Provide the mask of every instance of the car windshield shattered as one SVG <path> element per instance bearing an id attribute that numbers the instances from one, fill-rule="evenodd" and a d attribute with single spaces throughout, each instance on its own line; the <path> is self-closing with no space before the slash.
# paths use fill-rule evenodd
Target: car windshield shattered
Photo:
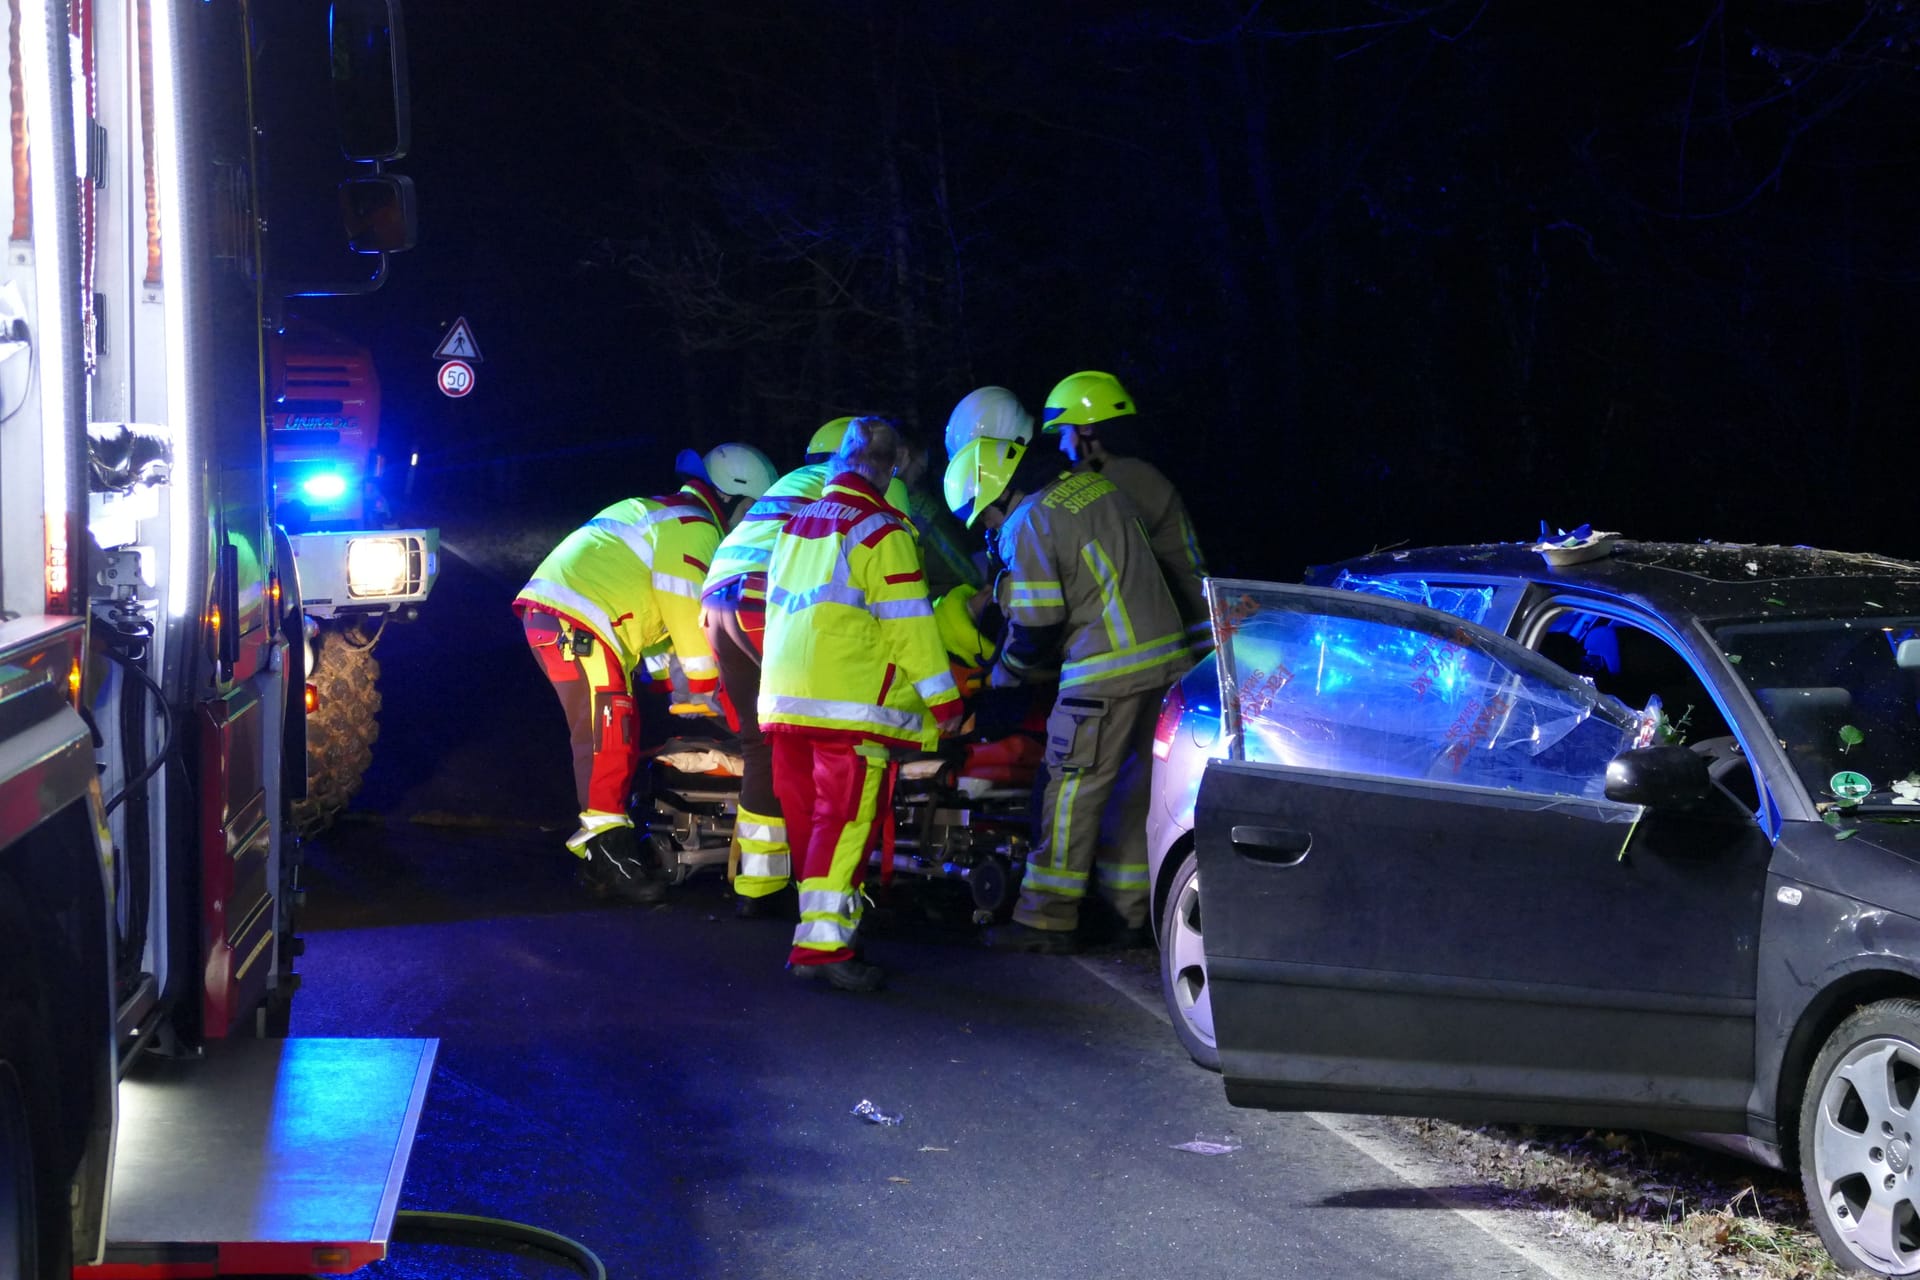
<path id="1" fill-rule="evenodd" d="M 1715 638 L 1755 696 L 1800 779 L 1817 802 L 1867 808 L 1920 806 L 1920 618 L 1863 618 L 1745 622 L 1718 626 Z"/>
<path id="2" fill-rule="evenodd" d="M 1223 697 L 1237 735 L 1232 751 L 1243 759 L 1290 766 L 1440 781 L 1545 795 L 1601 797 L 1608 761 L 1633 743 L 1643 724 L 1639 715 L 1552 664 L 1457 618 L 1421 610 L 1403 610 L 1350 593 L 1214 580 L 1214 610 Z"/>

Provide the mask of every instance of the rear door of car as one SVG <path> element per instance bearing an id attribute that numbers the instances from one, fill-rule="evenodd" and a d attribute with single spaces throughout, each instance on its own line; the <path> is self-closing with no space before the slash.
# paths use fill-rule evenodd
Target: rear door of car
<path id="1" fill-rule="evenodd" d="M 1312 588 L 1218 581 L 1212 583 L 1230 758 L 1210 763 L 1200 791 L 1196 831 L 1212 1006 L 1229 1098 L 1243 1105 L 1688 1129 L 1742 1129 L 1752 1076 L 1755 949 L 1768 844 L 1737 811 L 1682 823 L 1603 797 L 1606 764 L 1643 732 L 1640 716 L 1529 650 L 1457 618 L 1400 602 Z"/>

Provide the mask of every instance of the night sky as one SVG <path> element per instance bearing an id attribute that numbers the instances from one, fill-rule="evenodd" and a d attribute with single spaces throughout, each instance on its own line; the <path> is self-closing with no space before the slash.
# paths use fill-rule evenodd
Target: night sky
<path id="1" fill-rule="evenodd" d="M 1920 557 L 1911 499 L 1920 279 L 1920 6 L 1885 3 L 1257 3 L 761 2 L 487 5 L 407 0 L 415 142 L 402 170 L 419 184 L 421 239 L 376 300 L 313 304 L 310 313 L 372 345 L 385 383 L 390 451 L 422 450 L 421 514 L 593 511 L 612 498 L 667 489 L 675 451 L 746 438 L 791 467 L 812 428 L 841 412 L 888 411 L 937 437 L 956 398 L 983 382 L 1010 385 L 1037 411 L 1053 381 L 1081 367 L 1120 374 L 1157 435 L 1151 457 L 1181 485 L 1215 570 L 1275 577 L 1384 544 L 1530 538 L 1541 519 L 1660 538 L 1802 543 Z M 475 394 L 455 404 L 432 389 L 434 343 L 456 314 L 469 317 L 485 356 Z"/>

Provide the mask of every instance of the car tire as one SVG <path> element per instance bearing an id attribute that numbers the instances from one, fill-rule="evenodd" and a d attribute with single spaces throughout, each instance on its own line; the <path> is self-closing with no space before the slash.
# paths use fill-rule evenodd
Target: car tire
<path id="1" fill-rule="evenodd" d="M 1920 1001 L 1893 998 L 1866 1005 L 1849 1015 L 1829 1037 L 1809 1074 L 1798 1127 L 1802 1183 L 1810 1214 L 1830 1254 L 1850 1270 L 1886 1277 L 1920 1274 L 1920 1174 L 1913 1166 L 1920 1158 Z"/>
<path id="2" fill-rule="evenodd" d="M 1215 1038 L 1201 927 L 1200 890 L 1196 855 L 1190 850 L 1181 861 L 1162 906 L 1159 932 L 1161 981 L 1164 1001 L 1175 1032 L 1195 1063 L 1210 1070 L 1220 1071 L 1220 1056 Z"/>
<path id="3" fill-rule="evenodd" d="M 379 732 L 377 717 L 382 703 L 378 683 L 380 667 L 370 645 L 333 623 L 322 632 L 308 680 L 316 687 L 317 708 L 307 716 L 308 795 L 290 806 L 295 833 L 305 838 L 320 834 L 333 824 L 361 787 Z"/>

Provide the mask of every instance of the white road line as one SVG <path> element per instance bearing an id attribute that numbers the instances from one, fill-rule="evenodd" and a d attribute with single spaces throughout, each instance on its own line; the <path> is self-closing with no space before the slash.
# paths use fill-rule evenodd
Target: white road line
<path id="1" fill-rule="evenodd" d="M 1467 1221 L 1538 1270 L 1548 1280 L 1613 1280 L 1620 1272 L 1595 1260 L 1584 1258 L 1577 1260 L 1562 1256 L 1562 1250 L 1541 1244 L 1507 1221 L 1503 1212 L 1467 1205 L 1448 1187 L 1458 1173 L 1409 1144 L 1366 1133 L 1367 1118 L 1325 1113 L 1306 1113 L 1307 1118 L 1357 1151 L 1396 1180 Z M 1170 1027 L 1172 1021 L 1163 1003 L 1130 984 L 1111 962 L 1104 963 L 1084 955 L 1072 958 L 1082 969 Z"/>

